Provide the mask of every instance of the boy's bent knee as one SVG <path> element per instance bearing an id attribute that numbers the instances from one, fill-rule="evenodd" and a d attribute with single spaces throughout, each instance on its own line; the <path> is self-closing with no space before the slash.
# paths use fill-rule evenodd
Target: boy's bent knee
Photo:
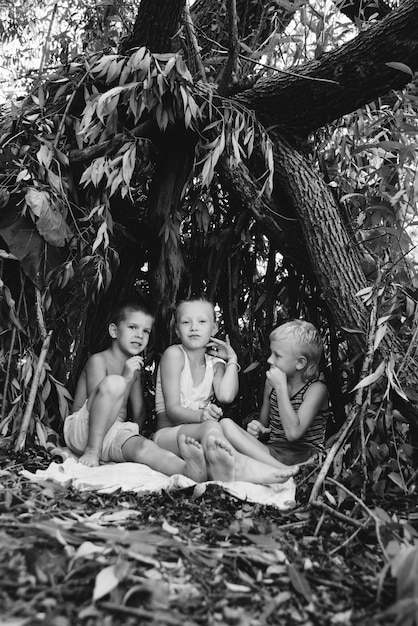
<path id="1" fill-rule="evenodd" d="M 126 380 L 122 376 L 118 375 L 107 375 L 101 382 L 99 386 L 99 393 L 107 394 L 113 397 L 123 396 L 126 390 Z"/>

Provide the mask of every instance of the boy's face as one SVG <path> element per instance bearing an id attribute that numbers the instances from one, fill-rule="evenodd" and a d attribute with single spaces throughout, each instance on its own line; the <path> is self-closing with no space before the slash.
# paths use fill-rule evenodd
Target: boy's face
<path id="1" fill-rule="evenodd" d="M 141 311 L 127 311 L 123 320 L 118 325 L 110 324 L 109 328 L 109 332 L 111 336 L 117 343 L 120 349 L 126 354 L 130 356 L 135 356 L 141 354 L 145 349 L 148 344 L 153 324 L 153 317 Z"/>
<path id="2" fill-rule="evenodd" d="M 210 303 L 197 301 L 195 302 L 187 302 L 182 304 L 177 316 L 177 333 L 181 341 L 182 345 L 190 349 L 201 348 L 205 347 L 211 338 L 217 331 L 217 327 L 214 318 L 213 308 Z"/>
<path id="3" fill-rule="evenodd" d="M 277 367 L 288 375 L 293 375 L 298 370 L 302 369 L 306 362 L 306 358 L 298 352 L 298 346 L 290 339 L 275 339 L 270 342 L 270 346 L 271 354 L 267 362 L 272 367 Z"/>

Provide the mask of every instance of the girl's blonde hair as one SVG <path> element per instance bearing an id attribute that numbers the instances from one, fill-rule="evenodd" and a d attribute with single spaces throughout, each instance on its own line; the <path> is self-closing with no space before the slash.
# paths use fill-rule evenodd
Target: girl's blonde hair
<path id="1" fill-rule="evenodd" d="M 177 324 L 180 316 L 181 308 L 190 303 L 199 302 L 210 306 L 212 310 L 213 314 L 213 321 L 216 322 L 216 317 L 214 305 L 212 302 L 203 297 L 190 297 L 192 298 L 182 300 L 177 303 L 175 313 L 175 321 Z"/>
<path id="2" fill-rule="evenodd" d="M 295 350 L 300 352 L 307 360 L 307 365 L 303 375 L 307 381 L 317 377 L 319 372 L 319 364 L 324 351 L 322 339 L 318 331 L 314 325 L 304 320 L 292 320 L 283 324 L 272 331 L 269 337 L 270 341 L 289 339 L 293 340 L 295 344 Z"/>

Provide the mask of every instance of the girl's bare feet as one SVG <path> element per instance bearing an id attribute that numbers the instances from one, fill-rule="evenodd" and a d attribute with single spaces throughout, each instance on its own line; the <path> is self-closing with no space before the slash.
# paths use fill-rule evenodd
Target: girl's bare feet
<path id="1" fill-rule="evenodd" d="M 97 450 L 93 449 L 86 448 L 83 454 L 79 459 L 79 462 L 87 466 L 92 467 L 98 467 L 99 465 L 99 460 L 100 456 Z"/>
<path id="2" fill-rule="evenodd" d="M 192 437 L 181 434 L 178 439 L 178 445 L 181 457 L 183 458 L 186 464 L 186 475 L 196 482 L 203 482 L 207 480 L 207 470 L 205 456 L 201 444 Z"/>
<path id="3" fill-rule="evenodd" d="M 233 449 L 225 439 L 217 438 L 213 436 L 209 436 L 206 441 L 206 446 L 205 450 L 207 460 L 209 465 L 210 475 L 212 479 L 227 482 L 235 481 L 235 458 L 233 454 Z"/>

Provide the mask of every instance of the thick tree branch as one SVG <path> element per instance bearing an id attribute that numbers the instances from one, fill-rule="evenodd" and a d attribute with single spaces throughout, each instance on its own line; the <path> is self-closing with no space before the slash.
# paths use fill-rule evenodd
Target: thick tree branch
<path id="1" fill-rule="evenodd" d="M 277 126 L 286 134 L 304 135 L 360 107 L 393 89 L 400 89 L 411 79 L 410 75 L 386 64 L 393 62 L 399 62 L 409 66 L 414 71 L 418 69 L 418 2 L 414 0 L 406 0 L 400 7 L 377 24 L 371 27 L 337 50 L 324 55 L 321 59 L 305 64 L 299 71 L 300 77 L 286 75 L 261 78 L 252 88 L 234 97 L 235 99 L 255 112 L 259 120 L 267 126 Z M 334 80 L 336 84 L 313 81 L 306 81 L 306 77 L 311 77 Z"/>
<path id="2" fill-rule="evenodd" d="M 229 33 L 228 58 L 218 86 L 218 91 L 219 95 L 223 95 L 227 93 L 227 88 L 232 81 L 235 74 L 238 55 L 238 48 L 239 44 L 238 39 L 237 11 L 236 6 L 236 0 L 228 0 L 228 17 Z"/>

